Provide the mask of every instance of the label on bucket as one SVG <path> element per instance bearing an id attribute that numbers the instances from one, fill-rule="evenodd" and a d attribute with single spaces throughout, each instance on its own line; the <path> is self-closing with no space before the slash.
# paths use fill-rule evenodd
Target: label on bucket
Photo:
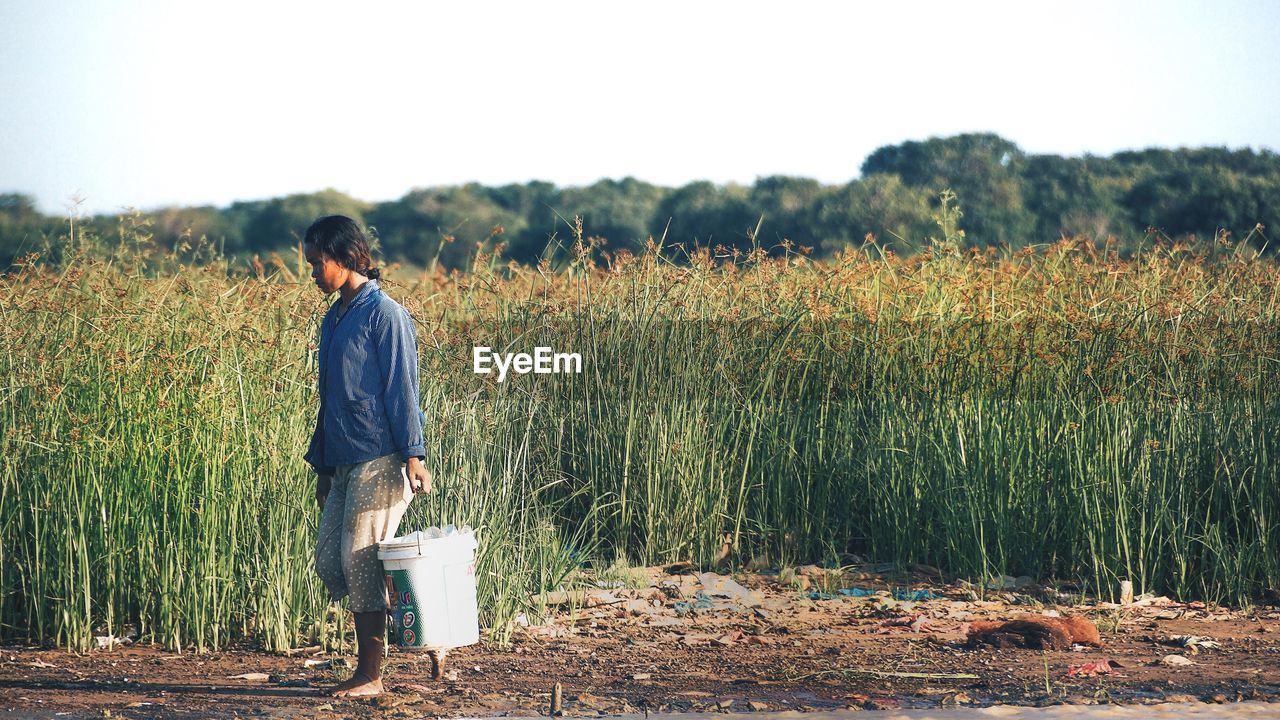
<path id="1" fill-rule="evenodd" d="M 392 628 L 393 638 L 398 646 L 408 648 L 425 647 L 425 636 L 421 630 L 421 611 L 414 596 L 407 569 L 387 570 L 386 581 L 391 606 L 393 624 Z"/>

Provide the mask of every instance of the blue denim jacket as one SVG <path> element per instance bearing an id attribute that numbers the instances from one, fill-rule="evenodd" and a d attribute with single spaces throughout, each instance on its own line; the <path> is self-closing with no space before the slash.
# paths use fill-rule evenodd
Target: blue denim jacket
<path id="1" fill-rule="evenodd" d="M 310 445 L 304 458 L 319 474 L 332 474 L 337 466 L 361 463 L 394 453 L 403 461 L 414 456 L 425 457 L 423 430 L 425 418 L 419 407 L 419 378 L 414 323 L 406 310 L 380 290 L 377 280 L 370 280 L 361 287 L 340 319 L 337 312 L 342 301 L 334 301 L 321 324 L 319 351 L 319 393 L 321 404 Z"/>

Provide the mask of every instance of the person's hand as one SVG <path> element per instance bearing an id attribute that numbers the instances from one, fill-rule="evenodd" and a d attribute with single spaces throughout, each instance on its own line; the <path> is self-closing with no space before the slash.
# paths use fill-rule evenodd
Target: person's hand
<path id="1" fill-rule="evenodd" d="M 406 464 L 406 473 L 411 491 L 416 495 L 429 493 L 432 487 L 432 477 L 430 472 L 426 468 L 420 458 L 416 457 L 410 457 Z"/>
<path id="2" fill-rule="evenodd" d="M 326 500 L 331 487 L 332 475 L 318 474 L 315 495 L 319 509 L 323 512 Z"/>

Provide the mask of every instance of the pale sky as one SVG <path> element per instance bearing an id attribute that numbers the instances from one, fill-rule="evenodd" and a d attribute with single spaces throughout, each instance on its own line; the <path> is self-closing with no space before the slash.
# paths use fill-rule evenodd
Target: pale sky
<path id="1" fill-rule="evenodd" d="M 1096 154 L 1154 146 L 1220 146 L 1280 149 L 1280 2 L 1257 0 L 1114 2 L 663 2 L 214 2 L 0 0 L 0 191 L 32 194 L 45 212 L 62 213 L 75 194 L 87 212 L 229 202 L 334 188 L 371 202 L 398 198 L 412 188 L 475 181 L 491 185 L 540 179 L 565 186 L 627 176 L 674 187 L 696 179 L 749 184 L 760 176 L 786 173 L 838 184 L 854 179 L 865 156 L 878 146 L 973 131 L 994 131 L 1031 153 Z"/>

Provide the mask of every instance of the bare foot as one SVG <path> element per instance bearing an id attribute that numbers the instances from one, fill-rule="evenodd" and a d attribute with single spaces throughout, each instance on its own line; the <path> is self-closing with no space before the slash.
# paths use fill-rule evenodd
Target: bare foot
<path id="1" fill-rule="evenodd" d="M 429 650 L 428 654 L 432 664 L 432 680 L 438 681 L 443 679 L 446 654 L 446 650 Z"/>
<path id="2" fill-rule="evenodd" d="M 337 685 L 330 689 L 327 693 L 335 697 L 370 697 L 382 694 L 384 690 L 381 679 L 371 679 L 361 674 L 356 674 L 352 678 Z"/>

